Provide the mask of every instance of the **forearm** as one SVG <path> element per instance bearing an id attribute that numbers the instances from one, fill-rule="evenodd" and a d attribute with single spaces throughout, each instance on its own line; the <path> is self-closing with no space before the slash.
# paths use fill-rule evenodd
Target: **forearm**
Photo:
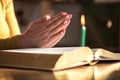
<path id="1" fill-rule="evenodd" d="M 21 44 L 20 41 L 19 37 L 20 39 L 19 35 L 9 38 L 5 39 L 0 39 L 0 50 L 7 49 L 12 49 L 21 48 Z"/>

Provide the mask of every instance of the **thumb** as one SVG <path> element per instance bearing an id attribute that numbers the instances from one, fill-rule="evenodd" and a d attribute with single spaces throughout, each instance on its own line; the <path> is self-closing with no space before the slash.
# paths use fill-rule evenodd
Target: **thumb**
<path id="1" fill-rule="evenodd" d="M 51 14 L 46 14 L 46 15 L 41 17 L 34 21 L 37 22 L 41 22 L 49 20 L 51 18 L 50 15 Z"/>
<path id="2" fill-rule="evenodd" d="M 43 17 L 47 20 L 49 20 L 51 18 L 50 14 L 47 14 Z"/>

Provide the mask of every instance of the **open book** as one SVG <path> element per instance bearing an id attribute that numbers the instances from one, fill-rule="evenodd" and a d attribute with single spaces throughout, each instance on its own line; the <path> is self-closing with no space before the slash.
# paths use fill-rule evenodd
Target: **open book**
<path id="1" fill-rule="evenodd" d="M 0 66 L 7 67 L 25 68 L 31 69 L 35 69 L 52 70 L 58 70 L 70 68 L 84 65 L 88 64 L 92 65 L 97 63 L 100 60 L 120 60 L 120 55 L 119 53 L 115 53 L 108 51 L 104 49 L 91 49 L 88 47 L 56 47 L 54 48 L 35 48 L 21 49 L 5 50 L 1 50 L 0 53 Z"/>

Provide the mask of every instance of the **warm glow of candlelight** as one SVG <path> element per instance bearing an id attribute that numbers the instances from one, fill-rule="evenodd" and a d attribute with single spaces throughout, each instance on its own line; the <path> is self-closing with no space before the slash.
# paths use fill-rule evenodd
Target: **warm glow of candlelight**
<path id="1" fill-rule="evenodd" d="M 83 15 L 81 15 L 81 25 L 84 26 L 85 26 L 85 16 Z"/>

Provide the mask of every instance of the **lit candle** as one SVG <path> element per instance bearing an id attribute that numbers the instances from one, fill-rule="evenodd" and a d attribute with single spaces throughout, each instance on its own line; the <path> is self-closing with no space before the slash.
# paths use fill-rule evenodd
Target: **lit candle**
<path id="1" fill-rule="evenodd" d="M 83 15 L 81 15 L 81 23 L 82 27 L 81 32 L 81 46 L 85 46 L 86 38 L 86 31 L 85 20 L 85 16 Z"/>

